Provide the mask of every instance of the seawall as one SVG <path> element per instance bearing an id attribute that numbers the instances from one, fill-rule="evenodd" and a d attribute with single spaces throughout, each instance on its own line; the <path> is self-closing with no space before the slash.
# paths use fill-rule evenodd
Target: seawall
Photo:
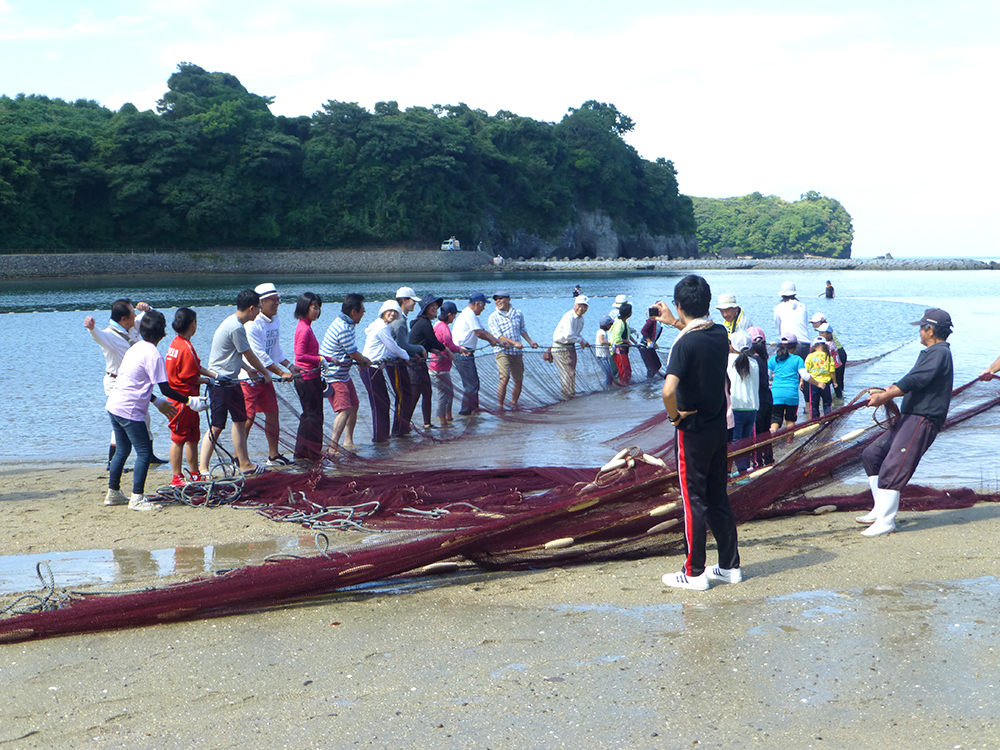
<path id="1" fill-rule="evenodd" d="M 898 259 L 879 257 L 880 258 L 835 259 L 814 258 L 722 259 L 711 258 L 670 260 L 659 258 L 599 260 L 546 260 L 504 261 L 504 270 L 533 271 L 630 271 L 645 270 L 668 271 L 727 270 L 910 270 L 936 271 L 959 270 L 1000 270 L 1000 264 L 967 259 L 944 258 L 940 259 Z"/>
<path id="2" fill-rule="evenodd" d="M 354 274 L 358 275 L 456 272 L 482 270 L 492 264 L 492 257 L 487 253 L 470 251 L 430 251 L 395 249 L 373 250 L 184 252 L 180 253 L 126 252 L 0 255 L 0 279 L 121 276 L 237 274 L 307 275 L 312 274 Z"/>

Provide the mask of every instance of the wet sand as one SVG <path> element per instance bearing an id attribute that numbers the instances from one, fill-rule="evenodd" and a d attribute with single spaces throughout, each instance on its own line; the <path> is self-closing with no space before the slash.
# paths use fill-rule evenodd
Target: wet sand
<path id="1" fill-rule="evenodd" d="M 901 514 L 901 529 L 887 538 L 865 539 L 849 513 L 812 515 L 741 525 L 744 583 L 702 592 L 667 591 L 658 580 L 682 562 L 678 556 L 517 573 L 463 572 L 442 577 L 403 578 L 253 615 L 0 646 L 0 679 L 6 698 L 0 710 L 0 748 L 128 747 L 133 748 L 245 747 L 488 748 L 869 747 L 890 742 L 902 747 L 995 748 L 1000 742 L 994 699 L 1000 680 L 1000 649 L 995 649 L 1000 506 L 984 503 L 970 509 Z M 299 527 L 267 521 L 248 510 L 171 508 L 152 514 L 102 506 L 106 475 L 98 467 L 24 465 L 0 469 L 0 554 L 16 555 L 90 549 L 142 550 L 223 544 L 278 543 L 303 534 Z M 151 485 L 167 472 L 152 472 Z"/>

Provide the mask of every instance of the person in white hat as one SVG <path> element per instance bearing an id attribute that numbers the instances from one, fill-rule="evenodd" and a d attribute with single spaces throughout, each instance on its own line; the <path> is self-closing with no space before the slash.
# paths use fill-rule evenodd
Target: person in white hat
<path id="1" fill-rule="evenodd" d="M 574 298 L 573 309 L 564 314 L 554 332 L 552 346 L 547 352 L 557 366 L 560 379 L 562 396 L 567 400 L 575 395 L 575 380 L 577 360 L 576 345 L 583 349 L 589 346 L 581 334 L 585 323 L 583 318 L 589 307 L 589 298 L 585 295 L 579 295 Z"/>
<path id="2" fill-rule="evenodd" d="M 254 288 L 260 298 L 260 313 L 252 320 L 244 324 L 250 348 L 267 370 L 283 381 L 290 382 L 296 368 L 284 354 L 280 341 L 280 322 L 277 314 L 280 302 L 280 295 L 273 283 L 263 283 Z M 279 436 L 280 432 L 278 404 L 273 382 L 263 382 L 256 378 L 251 379 L 246 370 L 241 370 L 239 378 L 243 391 L 247 417 L 247 430 L 251 429 L 259 412 L 265 415 L 264 429 L 269 450 L 266 466 L 290 466 L 293 462 L 279 452 Z"/>
<path id="3" fill-rule="evenodd" d="M 624 294 L 618 294 L 615 299 L 608 314 L 612 319 L 613 321 L 619 319 L 620 309 L 622 305 L 628 302 L 628 297 Z"/>
<path id="4" fill-rule="evenodd" d="M 809 330 L 806 306 L 797 299 L 797 292 L 794 282 L 784 281 L 780 290 L 781 301 L 774 307 L 774 320 L 779 339 L 783 337 L 787 338 L 794 337 L 798 343 L 798 348 L 794 354 L 804 359 L 809 353 L 809 342 L 812 337 Z"/>
<path id="5" fill-rule="evenodd" d="M 385 365 L 396 359 L 403 360 L 404 366 L 410 357 L 409 353 L 398 345 L 389 328 L 392 322 L 402 316 L 402 310 L 397 300 L 387 300 L 381 305 L 378 318 L 365 329 L 366 341 L 361 354 L 371 362 L 372 366 L 360 368 L 360 376 L 368 392 L 372 413 L 373 443 L 386 442 L 390 436 L 390 403 L 384 373 Z"/>
<path id="6" fill-rule="evenodd" d="M 724 293 L 719 295 L 718 302 L 716 307 L 720 312 L 723 318 L 723 324 L 729 337 L 732 338 L 733 334 L 739 331 L 746 331 L 754 326 L 749 317 L 745 312 L 737 303 L 735 294 L 729 293 Z"/>
<path id="7" fill-rule="evenodd" d="M 410 433 L 410 418 L 414 410 L 413 388 L 408 363 L 394 362 L 385 366 L 385 372 L 394 395 L 394 405 L 391 432 L 391 437 L 404 437 Z M 397 290 L 395 299 L 402 313 L 390 323 L 389 330 L 398 346 L 409 354 L 410 361 L 427 357 L 424 347 L 409 343 L 410 333 L 408 315 L 420 300 L 412 287 L 404 286 Z"/>

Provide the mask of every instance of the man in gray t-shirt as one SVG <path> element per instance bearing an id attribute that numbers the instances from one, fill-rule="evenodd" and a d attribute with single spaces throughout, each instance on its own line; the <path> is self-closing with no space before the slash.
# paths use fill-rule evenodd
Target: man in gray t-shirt
<path id="1" fill-rule="evenodd" d="M 252 377 L 261 377 L 265 383 L 271 382 L 271 375 L 251 349 L 243 324 L 253 321 L 260 312 L 260 297 L 254 290 L 245 289 L 236 297 L 237 312 L 224 320 L 215 333 L 213 338 L 209 360 L 209 369 L 217 373 L 217 380 L 207 386 L 210 404 L 211 426 L 203 438 L 200 454 L 200 470 L 203 475 L 209 475 L 211 458 L 228 417 L 232 417 L 232 437 L 235 456 L 241 471 L 247 474 L 262 474 L 266 469 L 251 462 L 248 455 L 247 438 L 248 433 L 246 408 L 242 389 L 237 379 L 245 358 L 256 371 L 247 370 Z"/>

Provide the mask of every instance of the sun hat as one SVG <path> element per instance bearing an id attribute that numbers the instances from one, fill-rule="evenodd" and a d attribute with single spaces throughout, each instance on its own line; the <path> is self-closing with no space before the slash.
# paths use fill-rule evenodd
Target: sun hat
<path id="1" fill-rule="evenodd" d="M 736 308 L 738 306 L 735 295 L 731 293 L 724 293 L 719 296 L 717 307 L 719 310 Z"/>
<path id="2" fill-rule="evenodd" d="M 797 294 L 796 287 L 794 283 L 790 281 L 786 281 L 781 284 L 780 296 L 785 297 L 796 296 Z"/>
<path id="3" fill-rule="evenodd" d="M 738 352 L 749 349 L 751 342 L 750 337 L 745 331 L 736 331 L 730 338 L 730 342 L 733 349 Z"/>
<path id="4" fill-rule="evenodd" d="M 280 294 L 273 283 L 263 283 L 255 287 L 254 291 L 259 295 L 260 299 L 262 299 L 273 296 L 280 296 Z"/>
<path id="5" fill-rule="evenodd" d="M 620 294 L 616 296 L 616 297 L 612 307 L 616 309 L 620 307 L 620 306 L 628 301 L 628 296 L 624 294 Z"/>
<path id="6" fill-rule="evenodd" d="M 379 317 L 387 311 L 395 311 L 402 317 L 402 309 L 395 299 L 383 301 L 379 311 Z"/>
<path id="7" fill-rule="evenodd" d="M 443 297 L 438 297 L 428 292 L 419 302 L 420 309 L 419 316 L 423 316 L 427 308 L 431 305 L 436 303 L 440 307 L 443 302 Z"/>
<path id="8" fill-rule="evenodd" d="M 420 298 L 416 296 L 414 289 L 411 287 L 405 286 L 399 288 L 394 297 L 397 299 L 409 298 L 419 303 Z"/>
<path id="9" fill-rule="evenodd" d="M 761 340 L 766 340 L 766 336 L 763 330 L 758 327 L 752 327 L 746 330 L 750 336 L 752 341 Z"/>

